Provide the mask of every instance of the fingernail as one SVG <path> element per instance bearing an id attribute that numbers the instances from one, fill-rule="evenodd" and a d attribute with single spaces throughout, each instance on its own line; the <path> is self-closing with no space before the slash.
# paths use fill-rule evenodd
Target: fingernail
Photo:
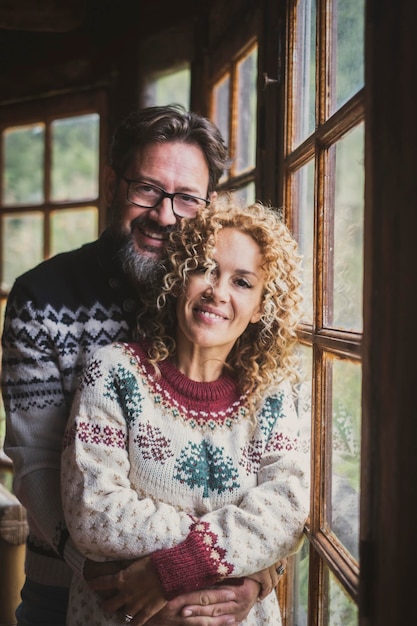
<path id="1" fill-rule="evenodd" d="M 235 593 L 231 592 L 227 592 L 225 595 L 225 600 L 228 601 L 234 600 L 236 596 L 235 597 Z M 233 622 L 234 624 L 234 621 Z"/>
<path id="2" fill-rule="evenodd" d="M 192 616 L 193 613 L 192 612 L 190 609 L 185 609 L 182 611 L 182 615 L 185 617 L 189 617 Z"/>

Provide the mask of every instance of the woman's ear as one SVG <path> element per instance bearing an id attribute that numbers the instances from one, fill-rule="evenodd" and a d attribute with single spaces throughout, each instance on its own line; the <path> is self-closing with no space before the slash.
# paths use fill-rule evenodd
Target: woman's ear
<path id="1" fill-rule="evenodd" d="M 263 312 L 261 307 L 259 310 L 253 314 L 251 318 L 250 319 L 250 323 L 254 324 L 258 322 L 261 318 Z"/>
<path id="2" fill-rule="evenodd" d="M 112 166 L 106 165 L 104 170 L 103 181 L 103 186 L 104 196 L 105 202 L 108 207 L 112 205 L 114 198 L 116 188 L 117 176 Z"/>

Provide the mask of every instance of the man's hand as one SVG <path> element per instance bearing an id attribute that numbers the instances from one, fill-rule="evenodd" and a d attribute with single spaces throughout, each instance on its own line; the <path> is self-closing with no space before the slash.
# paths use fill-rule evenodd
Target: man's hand
<path id="1" fill-rule="evenodd" d="M 216 587 L 201 590 L 182 595 L 169 602 L 163 609 L 148 622 L 149 626 L 234 626 L 244 620 L 257 600 L 260 589 L 260 584 L 246 577 L 241 585 L 227 585 L 227 581 Z"/>
<path id="2" fill-rule="evenodd" d="M 244 579 L 241 585 L 227 584 L 227 579 L 217 586 L 184 594 L 170 601 L 155 615 L 146 622 L 150 626 L 233 626 L 245 619 L 256 601 L 268 595 L 267 591 L 272 589 L 279 579 L 276 569 L 278 564 Z M 138 589 L 139 589 L 135 563 L 140 563 L 141 559 L 134 561 L 122 561 L 98 563 L 87 559 L 84 568 L 84 576 L 87 581 L 96 580 L 89 586 L 99 593 L 106 602 L 103 606 L 109 611 L 115 611 L 127 606 L 134 607 Z"/>

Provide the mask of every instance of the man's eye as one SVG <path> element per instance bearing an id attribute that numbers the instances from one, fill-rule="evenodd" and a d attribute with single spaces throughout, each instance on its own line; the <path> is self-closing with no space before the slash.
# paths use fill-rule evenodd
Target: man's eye
<path id="1" fill-rule="evenodd" d="M 194 205 L 198 205 L 200 201 L 199 200 L 199 199 L 193 196 L 186 194 L 182 194 L 178 196 L 178 198 L 182 204 L 187 204 Z"/>
<path id="2" fill-rule="evenodd" d="M 137 193 L 140 193 L 146 195 L 155 195 L 158 193 L 157 190 L 154 186 L 146 184 L 139 184 L 134 187 L 134 188 Z"/>

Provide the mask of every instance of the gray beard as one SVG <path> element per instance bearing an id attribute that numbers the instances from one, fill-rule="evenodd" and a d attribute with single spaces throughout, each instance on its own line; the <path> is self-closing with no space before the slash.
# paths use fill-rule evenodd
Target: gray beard
<path id="1" fill-rule="evenodd" d="M 165 271 L 165 267 L 163 259 L 158 259 L 152 256 L 139 253 L 136 249 L 135 243 L 129 235 L 123 242 L 119 252 L 119 256 L 123 270 L 134 284 L 149 284 L 156 287 L 160 282 Z"/>

